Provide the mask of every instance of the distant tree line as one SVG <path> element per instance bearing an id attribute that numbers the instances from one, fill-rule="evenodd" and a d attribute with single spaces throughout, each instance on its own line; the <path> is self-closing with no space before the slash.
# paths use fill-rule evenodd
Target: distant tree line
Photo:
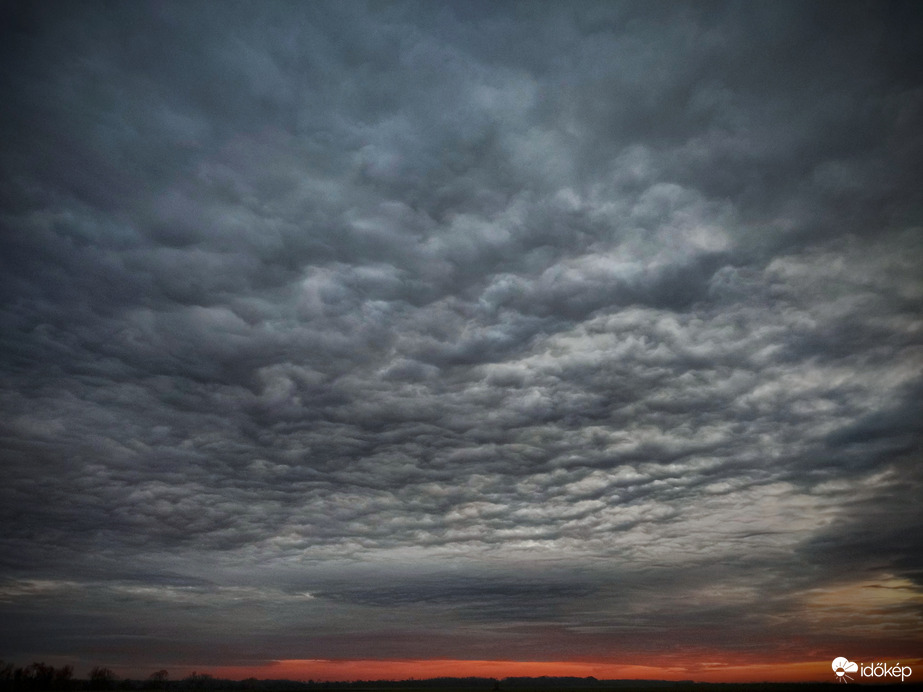
<path id="1" fill-rule="evenodd" d="M 24 667 L 18 667 L 0 660 L 0 692 L 108 692 L 153 690 L 167 692 L 206 692 L 214 690 L 248 692 L 272 691 L 279 692 L 297 692 L 301 690 L 389 689 L 450 688 L 489 692 L 500 689 L 498 680 L 491 678 L 443 678 L 400 680 L 308 681 L 246 679 L 237 681 L 217 678 L 209 674 L 194 672 L 180 679 L 171 679 L 167 670 L 159 670 L 142 679 L 117 678 L 110 668 L 98 666 L 88 671 L 86 678 L 75 678 L 73 666 L 68 665 L 58 668 L 38 662 Z"/>
<path id="2" fill-rule="evenodd" d="M 23 667 L 0 661 L 0 692 L 106 692 L 156 690 L 166 692 L 204 692 L 220 690 L 224 692 L 298 692 L 302 690 L 357 690 L 455 689 L 470 692 L 529 692 L 533 690 L 578 690 L 592 688 L 645 688 L 689 684 L 663 681 L 635 680 L 598 680 L 593 677 L 511 677 L 502 679 L 475 677 L 450 677 L 402 680 L 360 680 L 336 682 L 321 681 L 263 680 L 252 678 L 237 681 L 216 678 L 209 674 L 194 672 L 180 679 L 171 679 L 167 670 L 157 670 L 142 680 L 117 678 L 109 668 L 98 666 L 88 671 L 86 678 L 75 678 L 73 666 L 68 665 L 58 668 L 39 662 Z"/>

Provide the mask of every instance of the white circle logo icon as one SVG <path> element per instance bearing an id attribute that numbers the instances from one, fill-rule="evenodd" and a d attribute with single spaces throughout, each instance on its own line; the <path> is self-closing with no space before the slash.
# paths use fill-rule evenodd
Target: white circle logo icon
<path id="1" fill-rule="evenodd" d="M 858 664 L 850 661 L 844 657 L 837 657 L 832 662 L 832 668 L 837 677 L 837 681 L 841 683 L 846 683 L 847 679 L 852 680 L 853 678 L 846 673 L 854 673 L 858 671 Z"/>

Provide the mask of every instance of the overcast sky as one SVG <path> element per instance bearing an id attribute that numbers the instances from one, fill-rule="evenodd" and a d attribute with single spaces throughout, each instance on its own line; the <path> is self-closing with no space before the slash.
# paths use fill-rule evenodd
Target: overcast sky
<path id="1" fill-rule="evenodd" d="M 157 668 L 221 671 L 291 659 L 573 661 L 652 666 L 664 677 L 704 679 L 722 666 L 820 661 L 824 680 L 832 658 L 904 660 L 923 653 L 923 234 L 923 12 L 918 2 L 772 2 L 729 3 L 168 3 L 4 3 L 0 23 L 0 620 L 0 657 L 19 664 L 42 660 L 145 676 Z"/>

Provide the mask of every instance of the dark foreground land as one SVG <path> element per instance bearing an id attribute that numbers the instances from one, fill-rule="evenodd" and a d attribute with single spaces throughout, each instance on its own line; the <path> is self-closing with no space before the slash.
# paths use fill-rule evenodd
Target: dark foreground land
<path id="1" fill-rule="evenodd" d="M 454 684 L 447 681 L 363 681 L 308 684 L 306 688 L 325 689 L 341 692 L 444 692 L 448 690 L 454 692 L 687 692 L 850 692 L 837 683 L 700 683 L 689 681 L 603 680 L 577 684 L 567 680 L 532 678 L 488 680 L 475 684 L 471 681 L 455 680 Z M 870 688 L 878 692 L 923 692 L 923 684 L 906 682 L 894 684 L 869 684 L 851 683 L 850 687 Z M 259 689 L 272 692 L 271 681 L 264 681 L 268 685 Z"/>
<path id="2" fill-rule="evenodd" d="M 687 681 L 601 680 L 592 685 L 577 685 L 537 679 L 486 680 L 482 683 L 465 680 L 449 682 L 441 680 L 375 681 L 308 682 L 280 680 L 219 681 L 223 684 L 201 688 L 187 688 L 177 682 L 158 689 L 162 692 L 190 692 L 197 689 L 206 692 L 321 692 L 325 690 L 332 692 L 590 692 L 757 692 L 850 692 L 835 683 L 699 683 Z M 893 684 L 850 683 L 850 688 L 861 687 L 881 692 L 923 692 L 923 684 L 905 682 Z M 123 680 L 108 692 L 147 691 L 153 690 L 141 681 Z M 0 692 L 60 692 L 60 688 L 39 688 L 0 684 Z M 70 692 L 95 692 L 95 688 L 77 679 Z"/>
<path id="3" fill-rule="evenodd" d="M 339 692 L 563 692 L 850 692 L 848 688 L 834 682 L 826 683 L 701 683 L 689 681 L 631 680 L 599 680 L 593 679 L 551 678 L 453 679 L 430 680 L 325 682 L 304 683 L 306 689 L 328 689 Z M 850 688 L 858 687 L 871 688 L 878 692 L 923 692 L 923 683 L 905 683 L 885 684 L 849 683 Z M 273 692 L 272 681 L 257 681 L 263 686 L 257 689 Z"/>
<path id="4" fill-rule="evenodd" d="M 0 675 L 0 692 L 849 692 L 849 688 L 864 687 L 880 692 L 923 692 L 923 682 L 899 682 L 892 684 L 880 684 L 853 682 L 847 688 L 834 682 L 824 683 L 699 683 L 692 681 L 628 680 L 599 680 L 595 678 L 549 677 L 482 678 L 447 678 L 399 680 L 309 681 L 247 679 L 238 681 L 219 679 L 206 674 L 194 674 L 179 680 L 169 680 L 156 674 L 145 680 L 117 679 L 106 669 L 94 669 L 94 674 L 101 670 L 108 674 L 84 680 L 66 676 L 47 678 L 25 675 Z M 42 664 L 34 664 L 30 669 L 17 669 L 16 673 L 25 672 Z"/>
<path id="5" fill-rule="evenodd" d="M 255 681 L 257 685 L 249 687 L 216 688 L 213 692 L 238 692 L 243 689 L 258 690 L 262 692 L 292 692 L 297 689 L 338 692 L 661 692 L 850 692 L 836 683 L 701 683 L 689 681 L 604 680 L 578 684 L 565 680 L 532 678 L 518 678 L 495 680 L 439 680 L 371 681 L 292 683 L 280 681 Z M 923 684 L 906 682 L 894 684 L 870 684 L 850 683 L 850 687 L 870 688 L 878 692 L 923 692 Z M 249 681 L 241 681 L 240 685 L 246 685 Z"/>

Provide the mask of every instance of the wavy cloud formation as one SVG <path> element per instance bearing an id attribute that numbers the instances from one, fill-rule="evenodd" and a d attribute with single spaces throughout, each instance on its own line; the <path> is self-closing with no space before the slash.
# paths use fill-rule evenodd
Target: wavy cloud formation
<path id="1" fill-rule="evenodd" d="M 921 636 L 920 450 L 923 389 L 921 188 L 923 173 L 923 24 L 916 4 L 531 4 L 215 4 L 194 3 L 46 6 L 14 3 L 3 10 L 0 302 L 0 435 L 3 457 L 0 611 L 10 623 L 0 641 L 10 659 L 69 657 L 133 670 L 151 666 L 321 658 L 594 659 L 658 666 L 707 649 L 712 660 L 830 660 L 828 646 L 857 656 L 915 656 Z M 866 634 L 830 617 L 823 593 L 843 592 Z"/>

